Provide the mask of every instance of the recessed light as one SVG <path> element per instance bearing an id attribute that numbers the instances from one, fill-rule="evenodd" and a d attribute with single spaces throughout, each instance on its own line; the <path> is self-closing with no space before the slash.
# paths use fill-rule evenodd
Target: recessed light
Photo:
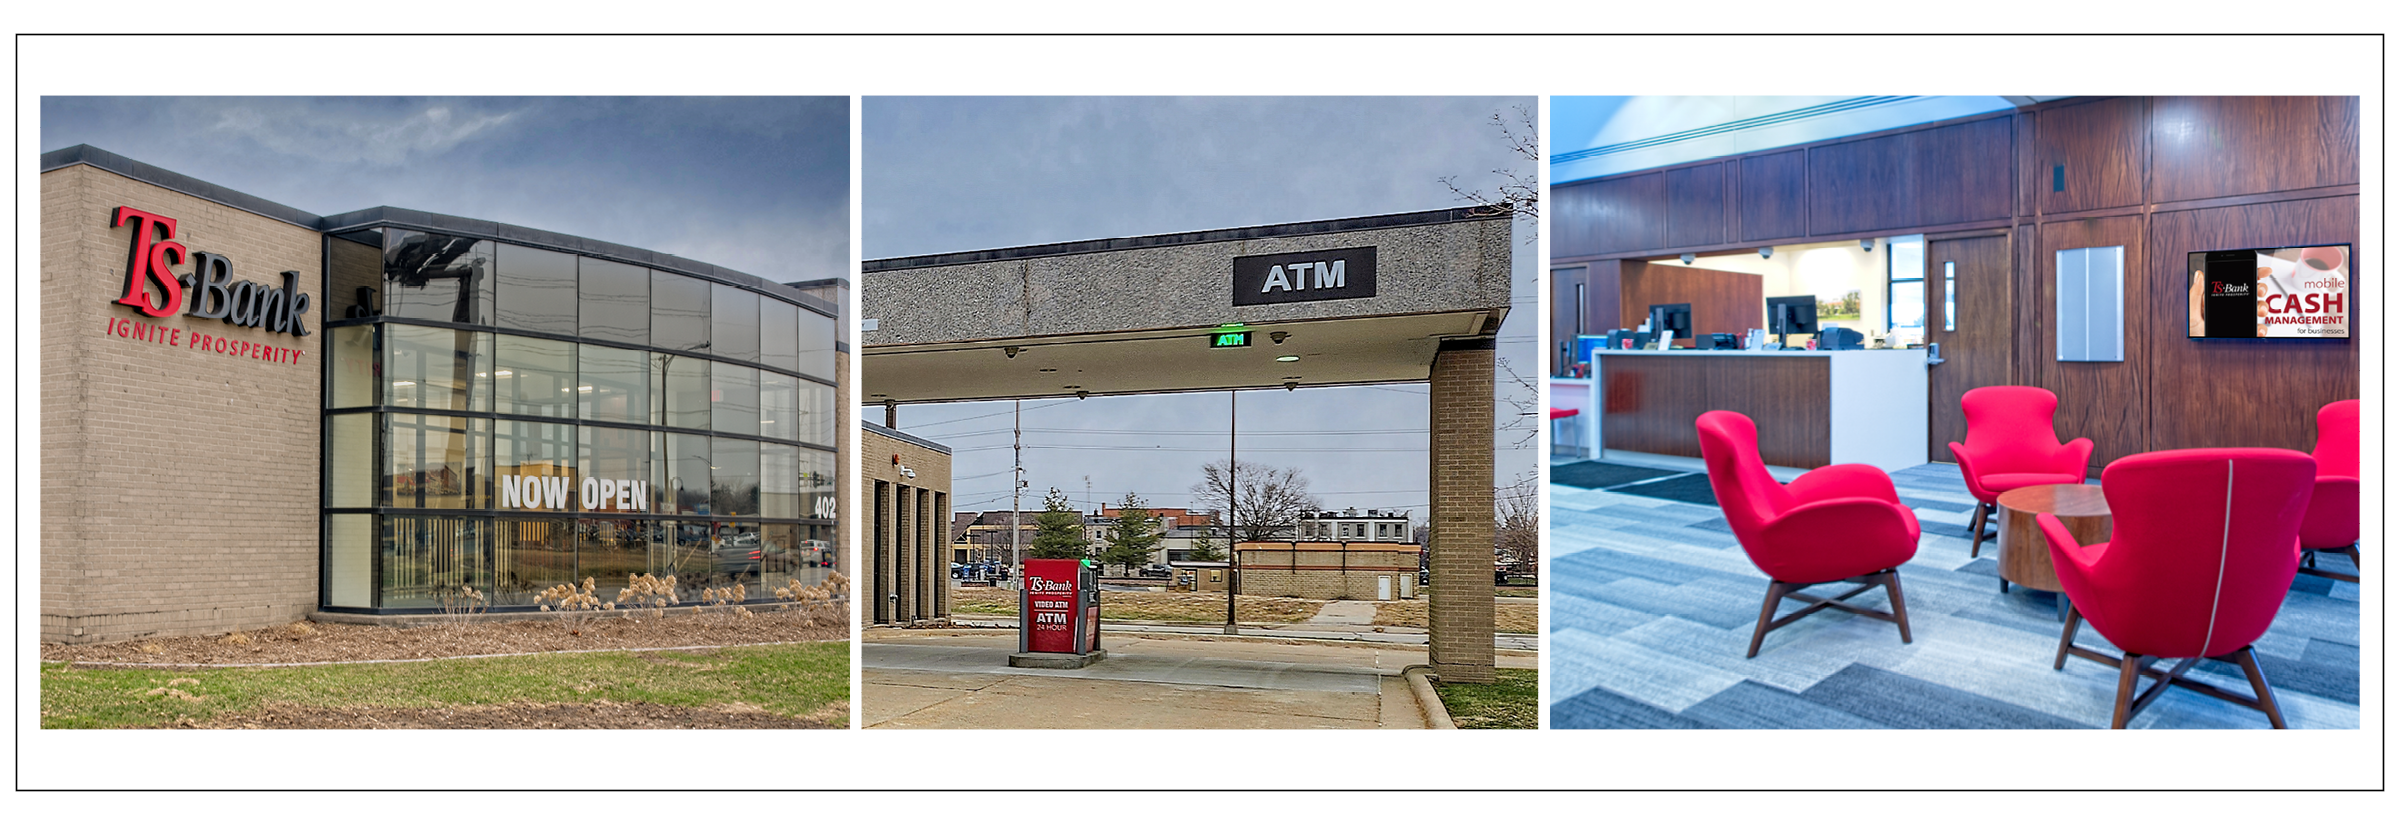
<path id="1" fill-rule="evenodd" d="M 1300 360 L 1300 356 L 1294 355 L 1285 355 L 1279 356 L 1274 359 L 1279 362 L 1295 362 Z"/>

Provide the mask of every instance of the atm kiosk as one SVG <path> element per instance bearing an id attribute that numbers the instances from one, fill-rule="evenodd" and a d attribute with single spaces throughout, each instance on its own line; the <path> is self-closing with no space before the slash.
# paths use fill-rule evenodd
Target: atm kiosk
<path id="1" fill-rule="evenodd" d="M 1029 559 L 1024 561 L 1020 606 L 1020 651 L 1010 657 L 1010 666 L 1044 668 L 1079 668 L 1106 657 L 1100 645 L 1100 602 L 1097 570 L 1089 561 L 1077 559 Z"/>

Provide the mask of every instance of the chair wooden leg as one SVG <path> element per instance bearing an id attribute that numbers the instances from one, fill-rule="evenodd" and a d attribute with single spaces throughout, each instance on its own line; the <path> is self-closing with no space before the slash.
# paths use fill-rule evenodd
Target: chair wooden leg
<path id="1" fill-rule="evenodd" d="M 1882 578 L 1904 644 L 1912 643 L 1909 624 L 1896 567 L 1883 572 Z"/>
<path id="2" fill-rule="evenodd" d="M 1771 580 L 1746 658 L 1755 658 L 1774 618 L 1775 611 L 1790 586 L 1780 580 Z"/>
<path id="3" fill-rule="evenodd" d="M 2268 717 L 2272 727 L 2276 729 L 2286 729 L 2286 725 L 2270 686 L 2256 660 L 2251 647 L 2245 647 L 2228 657 L 2241 667 L 2255 694 L 2259 707 Z"/>
<path id="4" fill-rule="evenodd" d="M 2065 623 L 2054 663 L 2054 670 L 2062 670 L 2081 624 L 2081 614 L 2070 604 L 2067 609 Z"/>
<path id="5" fill-rule="evenodd" d="M 1987 519 L 1987 505 L 1979 501 L 1975 506 L 1974 513 L 1970 529 L 1973 537 L 1971 548 L 1970 557 L 1975 558 L 1979 557 L 1980 546 L 1984 538 L 1984 530 Z"/>
<path id="6" fill-rule="evenodd" d="M 2140 676 L 2149 657 L 2127 653 L 2122 657 L 2120 665 L 2120 680 L 2117 691 L 2111 729 L 2126 729 L 2134 711 L 2133 705 Z"/>

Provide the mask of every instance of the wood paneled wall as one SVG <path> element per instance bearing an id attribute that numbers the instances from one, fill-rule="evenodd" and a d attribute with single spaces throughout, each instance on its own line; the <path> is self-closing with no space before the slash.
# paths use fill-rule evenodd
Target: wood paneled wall
<path id="1" fill-rule="evenodd" d="M 2189 339 L 2182 325 L 2186 254 L 2197 250 L 2359 242 L 2360 111 L 2358 98 L 2161 97 L 2062 100 L 2017 110 L 1554 186 L 1553 260 L 1592 263 L 1593 295 L 1602 269 L 1632 289 L 1650 269 L 1640 260 L 1717 253 L 1766 245 L 1919 233 L 2006 231 L 2012 262 L 2006 285 L 2015 314 L 2012 380 L 2060 394 L 2059 434 L 2096 440 L 2095 464 L 2150 450 L 2220 446 L 2312 447 L 2315 409 L 2359 394 L 2359 341 L 2206 341 Z M 2116 245 L 2127 247 L 2127 360 L 2114 364 L 2056 362 L 2053 328 L 2056 250 Z M 1612 317 L 1628 318 L 1656 302 L 1625 295 Z M 2354 308 L 2355 323 L 2389 329 L 2373 304 Z"/>

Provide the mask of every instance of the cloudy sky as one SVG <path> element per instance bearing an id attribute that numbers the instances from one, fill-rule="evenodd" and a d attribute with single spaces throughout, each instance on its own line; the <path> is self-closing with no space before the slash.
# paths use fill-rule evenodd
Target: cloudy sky
<path id="1" fill-rule="evenodd" d="M 840 97 L 578 98 L 44 97 L 41 108 L 41 150 L 85 144 L 320 215 L 388 205 L 503 222 L 680 255 L 780 282 L 839 276 L 849 273 L 848 100 Z"/>
<path id="2" fill-rule="evenodd" d="M 1494 191 L 1504 168 L 1531 175 L 1533 163 L 1514 157 L 1491 117 L 1535 104 L 1533 98 L 867 98 L 863 105 L 863 255 L 868 259 L 1415 211 L 1465 205 L 1439 179 L 1456 175 L 1462 188 Z M 1228 444 L 1227 393 L 1025 401 L 1027 509 L 1039 509 L 1042 491 L 1059 486 L 1076 502 L 1112 501 L 1134 491 L 1155 506 L 1187 506 L 1202 463 L 1223 457 Z M 1421 523 L 1426 513 L 1427 389 L 1419 385 L 1241 393 L 1241 459 L 1301 468 L 1326 507 L 1406 509 Z M 1010 402 L 902 406 L 900 428 L 954 447 L 954 501 L 959 510 L 1008 509 Z M 1538 374 L 1536 285 L 1538 248 L 1520 221 L 1513 308 L 1500 334 L 1501 355 L 1531 381 Z M 1537 445 L 1514 430 L 1500 433 L 1499 479 L 1534 470 Z M 1497 413 L 1503 425 L 1530 433 L 1533 395 L 1504 385 Z M 878 407 L 862 411 L 864 420 L 883 421 Z"/>

